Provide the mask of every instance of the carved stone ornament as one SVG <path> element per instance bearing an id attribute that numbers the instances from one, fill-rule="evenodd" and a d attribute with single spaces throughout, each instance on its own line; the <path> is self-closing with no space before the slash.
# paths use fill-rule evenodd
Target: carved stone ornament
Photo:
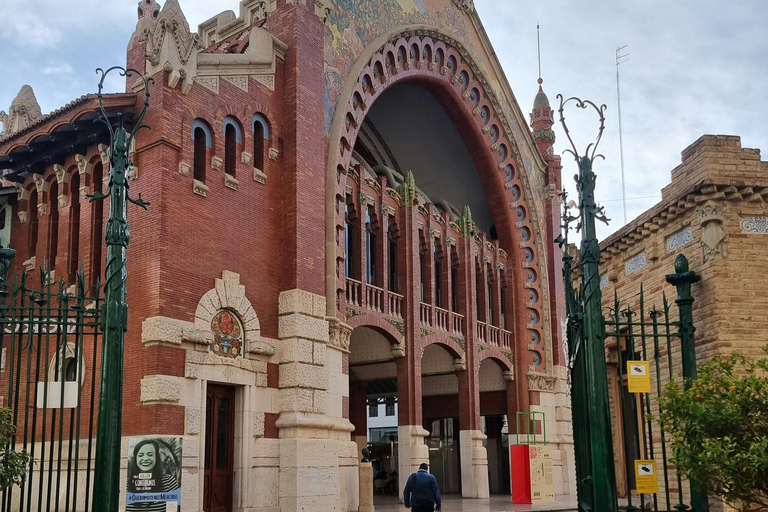
<path id="1" fill-rule="evenodd" d="M 267 175 L 263 172 L 260 170 L 254 167 L 253 172 L 253 180 L 261 184 L 265 184 L 266 183 Z"/>
<path id="2" fill-rule="evenodd" d="M 19 211 L 18 214 L 19 222 L 23 224 L 27 222 L 28 218 L 28 212 L 23 210 L 21 211 Z"/>
<path id="3" fill-rule="evenodd" d="M 215 170 L 221 170 L 223 166 L 223 159 L 219 157 L 213 156 L 211 160 L 211 167 Z"/>
<path id="4" fill-rule="evenodd" d="M 32 180 L 36 187 L 38 194 L 42 193 L 48 190 L 50 183 L 44 180 L 43 176 L 40 174 L 32 174 Z"/>
<path id="5" fill-rule="evenodd" d="M 56 178 L 59 184 L 64 184 L 69 182 L 70 175 L 66 171 L 64 167 L 58 164 L 54 164 L 53 167 L 54 173 L 55 171 Z"/>
<path id="6" fill-rule="evenodd" d="M 279 151 L 278 149 L 274 147 L 270 147 L 268 153 L 269 160 L 276 161 L 279 155 Z"/>
<path id="7" fill-rule="evenodd" d="M 191 168 L 190 164 L 189 164 L 185 162 L 180 162 L 179 165 L 178 173 L 183 176 L 187 176 L 190 174 Z"/>
<path id="8" fill-rule="evenodd" d="M 42 117 L 41 109 L 33 91 L 29 85 L 23 85 L 20 91 L 12 102 L 10 106 L 8 115 L 5 111 L 0 110 L 0 121 L 3 125 L 3 129 L 0 133 L 0 138 L 7 137 L 24 129 L 34 123 Z"/>
<path id="9" fill-rule="evenodd" d="M 168 73 L 168 84 L 171 89 L 180 86 L 183 94 L 187 94 L 191 88 L 193 80 L 196 74 L 197 60 L 197 54 L 204 49 L 202 41 L 197 33 L 193 34 L 177 0 L 167 0 L 157 17 L 152 19 L 145 18 L 137 25 L 138 41 L 147 43 L 145 55 L 147 60 L 146 75 L 151 76 L 161 71 Z"/>
<path id="10" fill-rule="evenodd" d="M 14 182 L 13 185 L 16 188 L 17 198 L 18 201 L 28 200 L 30 195 L 30 191 L 24 187 L 21 183 Z"/>
<path id="11" fill-rule="evenodd" d="M 38 215 L 41 216 L 45 216 L 47 212 L 47 204 L 45 203 L 40 203 L 37 205 Z"/>
<path id="12" fill-rule="evenodd" d="M 474 11 L 475 7 L 474 6 L 473 0 L 453 0 L 453 3 L 465 14 L 469 13 Z"/>
<path id="13" fill-rule="evenodd" d="M 225 187 L 233 190 L 237 190 L 239 185 L 239 181 L 234 177 L 226 173 L 224 175 L 224 183 Z"/>
<path id="14" fill-rule="evenodd" d="M 350 341 L 352 329 L 349 325 L 334 317 L 328 317 L 329 327 L 329 345 L 343 351 L 349 351 Z"/>
<path id="15" fill-rule="evenodd" d="M 705 263 L 712 260 L 727 258 L 727 248 L 728 234 L 723 225 L 724 221 L 723 208 L 723 204 L 707 203 L 698 210 L 701 228 L 701 243 L 703 255 L 703 260 Z"/>
<path id="16" fill-rule="evenodd" d="M 529 373 L 528 376 L 529 391 L 538 391 L 551 392 L 555 391 L 557 379 L 555 376 L 536 373 Z"/>
<path id="17" fill-rule="evenodd" d="M 512 370 L 508 370 L 503 372 L 503 379 L 507 382 L 513 382 L 514 380 L 514 373 Z"/>
<path id="18" fill-rule="evenodd" d="M 199 195 L 203 197 L 207 197 L 207 192 L 208 194 L 209 189 L 204 183 L 197 180 L 193 180 L 193 194 Z"/>
<path id="19" fill-rule="evenodd" d="M 243 151 L 242 153 L 241 151 L 241 162 L 246 165 L 250 165 L 252 161 L 252 154 L 248 152 Z"/>
<path id="20" fill-rule="evenodd" d="M 110 162 L 110 146 L 103 144 L 99 144 L 97 147 L 101 161 L 102 165 L 108 165 Z"/>
<path id="21" fill-rule="evenodd" d="M 58 206 L 60 209 L 66 207 L 68 203 L 68 196 L 64 194 L 60 194 L 58 197 Z"/>
<path id="22" fill-rule="evenodd" d="M 458 359 L 454 359 L 454 367 L 455 371 L 459 372 L 460 371 L 465 371 L 467 367 L 466 360 L 462 358 L 456 358 Z"/>
<path id="23" fill-rule="evenodd" d="M 90 174 L 92 169 L 92 165 L 88 161 L 85 155 L 80 154 L 76 154 L 74 157 L 78 167 L 78 171 L 80 175 Z"/>
<path id="24" fill-rule="evenodd" d="M 406 352 L 405 345 L 401 343 L 397 343 L 399 344 L 395 344 L 391 345 L 391 349 L 394 359 L 403 358 L 406 356 Z"/>

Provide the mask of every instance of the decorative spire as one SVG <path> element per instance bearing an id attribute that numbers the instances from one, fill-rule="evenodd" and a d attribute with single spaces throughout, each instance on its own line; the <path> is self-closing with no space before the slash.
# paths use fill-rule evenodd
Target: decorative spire
<path id="1" fill-rule="evenodd" d="M 398 192 L 405 205 L 412 206 L 418 204 L 418 191 L 416 187 L 415 180 L 412 171 L 408 170 L 405 175 L 403 183 L 398 188 Z"/>
<path id="2" fill-rule="evenodd" d="M 476 230 L 475 222 L 473 222 L 470 208 L 467 204 L 462 208 L 462 212 L 458 219 L 458 222 L 457 222 L 461 236 L 468 237 L 473 237 Z"/>
<path id="3" fill-rule="evenodd" d="M 555 134 L 552 128 L 554 121 L 554 115 L 549 103 L 548 98 L 544 92 L 542 86 L 543 81 L 541 74 L 540 28 L 537 23 L 537 35 L 538 63 L 539 77 L 537 81 L 539 85 L 537 94 L 534 100 L 533 109 L 530 115 L 531 119 L 531 127 L 533 130 L 533 136 L 542 155 L 546 155 L 552 152 L 552 147 L 555 141 Z"/>
<path id="4" fill-rule="evenodd" d="M 156 19 L 160 12 L 160 7 L 155 0 L 140 0 L 138 4 L 138 19 L 140 20 L 144 18 Z"/>
<path id="5" fill-rule="evenodd" d="M 11 104 L 8 115 L 4 111 L 0 110 L 0 121 L 3 125 L 3 130 L 0 134 L 1 137 L 6 137 L 22 130 L 35 122 L 42 117 L 41 108 L 30 85 L 23 85 L 20 91 Z"/>

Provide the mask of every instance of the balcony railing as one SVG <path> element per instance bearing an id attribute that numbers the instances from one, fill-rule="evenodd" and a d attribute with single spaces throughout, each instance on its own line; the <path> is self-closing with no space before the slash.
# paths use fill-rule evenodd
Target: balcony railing
<path id="1" fill-rule="evenodd" d="M 487 338 L 488 338 L 487 333 L 487 325 L 483 322 L 478 321 L 476 324 L 477 340 L 483 343 L 488 343 Z"/>
<path id="2" fill-rule="evenodd" d="M 388 292 L 389 307 L 388 311 L 391 316 L 402 318 L 403 296 L 392 292 Z"/>
<path id="3" fill-rule="evenodd" d="M 452 313 L 452 329 L 453 333 L 459 335 L 463 337 L 464 335 L 464 316 L 457 313 Z"/>
<path id="4" fill-rule="evenodd" d="M 477 337 L 478 341 L 489 345 L 507 349 L 511 349 L 511 340 L 512 336 L 511 332 L 492 325 L 489 325 L 484 322 L 477 321 Z"/>
<path id="5" fill-rule="evenodd" d="M 365 287 L 366 291 L 366 307 L 371 310 L 375 312 L 382 312 L 384 290 L 375 286 L 367 284 Z"/>
<path id="6" fill-rule="evenodd" d="M 488 344 L 495 346 L 499 346 L 500 330 L 499 328 L 491 325 L 487 325 L 488 337 Z"/>
<path id="7" fill-rule="evenodd" d="M 432 319 L 432 305 L 424 303 L 420 303 L 420 320 L 421 324 L 429 326 L 433 326 Z"/>
<path id="8" fill-rule="evenodd" d="M 435 323 L 434 328 L 444 331 L 449 331 L 449 322 L 450 312 L 438 307 L 434 307 L 434 315 Z"/>
<path id="9" fill-rule="evenodd" d="M 501 343 L 501 347 L 507 349 L 511 349 L 511 343 L 512 333 L 509 331 L 501 329 L 502 336 Z"/>
<path id="10" fill-rule="evenodd" d="M 361 282 L 350 278 L 346 278 L 346 298 L 347 304 L 360 307 L 361 303 Z"/>

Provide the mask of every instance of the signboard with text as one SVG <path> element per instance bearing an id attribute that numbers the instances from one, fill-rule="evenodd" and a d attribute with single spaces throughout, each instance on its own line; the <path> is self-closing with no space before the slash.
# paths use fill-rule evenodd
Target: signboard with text
<path id="1" fill-rule="evenodd" d="M 163 510 L 167 512 L 181 512 L 181 479 L 182 437 L 138 437 L 129 438 L 128 457 L 128 466 L 126 494 L 126 512 L 137 512 L 150 509 L 155 510 Z"/>
<path id="2" fill-rule="evenodd" d="M 627 361 L 627 377 L 628 391 L 631 393 L 651 393 L 651 381 L 648 361 Z"/>
<path id="3" fill-rule="evenodd" d="M 636 489 L 639 494 L 649 494 L 658 493 L 658 479 L 656 469 L 656 460 L 635 460 Z"/>

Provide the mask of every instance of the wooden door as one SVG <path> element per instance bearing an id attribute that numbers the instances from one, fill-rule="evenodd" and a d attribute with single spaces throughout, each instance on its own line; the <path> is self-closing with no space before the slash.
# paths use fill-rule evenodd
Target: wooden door
<path id="1" fill-rule="evenodd" d="M 204 485 L 204 512 L 232 512 L 234 453 L 235 393 L 234 387 L 213 384 L 209 384 L 207 388 L 206 411 Z"/>

